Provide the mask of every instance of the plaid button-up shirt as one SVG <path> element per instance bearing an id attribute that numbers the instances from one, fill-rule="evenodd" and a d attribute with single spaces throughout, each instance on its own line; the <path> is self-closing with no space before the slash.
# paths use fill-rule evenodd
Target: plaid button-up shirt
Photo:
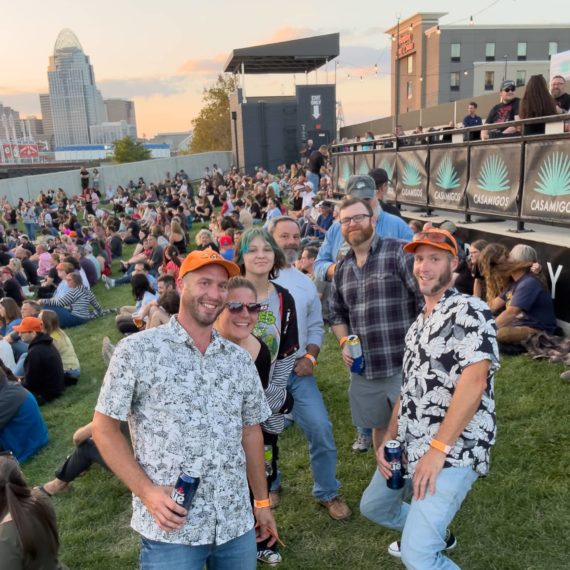
<path id="1" fill-rule="evenodd" d="M 413 256 L 404 252 L 402 248 L 404 241 L 390 238 L 382 238 L 376 235 L 372 241 L 368 257 L 363 267 L 359 268 L 352 249 L 335 270 L 330 299 L 330 325 L 346 324 L 350 334 L 357 334 L 361 341 L 365 364 L 363 375 L 368 380 L 382 379 L 394 375 L 402 368 L 406 332 L 418 314 L 423 301 L 412 273 Z"/>

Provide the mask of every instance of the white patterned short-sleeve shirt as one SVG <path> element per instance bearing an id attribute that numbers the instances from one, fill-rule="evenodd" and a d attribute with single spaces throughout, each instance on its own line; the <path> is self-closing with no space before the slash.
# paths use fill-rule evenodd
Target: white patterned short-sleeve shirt
<path id="1" fill-rule="evenodd" d="M 431 438 L 435 437 L 446 414 L 460 377 L 465 368 L 480 361 L 489 360 L 490 364 L 487 380 L 487 386 L 478 409 L 455 443 L 446 459 L 445 467 L 471 467 L 480 475 L 487 475 L 489 468 L 489 452 L 496 439 L 496 424 L 494 390 L 494 375 L 499 366 L 499 356 L 496 338 L 496 326 L 488 306 L 480 299 L 458 293 L 457 289 L 448 289 L 427 318 L 420 314 L 407 332 L 403 368 L 403 380 L 398 425 L 398 439 L 402 444 L 408 460 L 407 473 L 413 476 L 418 461 L 429 450 Z"/>
<path id="2" fill-rule="evenodd" d="M 238 537 L 250 530 L 254 523 L 249 497 L 242 440 L 242 427 L 261 423 L 271 415 L 257 371 L 249 354 L 214 331 L 211 343 L 203 355 L 186 332 L 174 316 L 166 325 L 127 337 L 117 345 L 103 383 L 96 408 L 97 412 L 119 420 L 128 420 L 136 459 L 149 478 L 157 485 L 174 485 L 181 470 L 191 471 L 198 467 L 202 479 L 185 523 L 181 529 L 169 533 L 163 532 L 137 496 L 133 497 L 132 528 L 148 539 L 190 545 L 221 544 Z"/>

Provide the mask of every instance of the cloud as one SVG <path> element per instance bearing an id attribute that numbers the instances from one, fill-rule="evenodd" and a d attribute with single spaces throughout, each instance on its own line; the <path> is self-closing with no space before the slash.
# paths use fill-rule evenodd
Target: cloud
<path id="1" fill-rule="evenodd" d="M 181 74 L 198 74 L 208 76 L 216 75 L 222 72 L 224 64 L 228 56 L 227 54 L 218 54 L 208 59 L 189 59 L 185 61 L 178 67 L 177 72 Z"/>
<path id="2" fill-rule="evenodd" d="M 47 92 L 47 88 L 43 90 L 18 91 L 13 89 L 0 87 L 0 103 L 6 106 L 8 106 L 19 112 L 21 117 L 28 115 L 39 115 L 40 113 L 39 93 L 43 92 Z"/>
<path id="3" fill-rule="evenodd" d="M 182 75 L 174 75 L 163 77 L 147 77 L 116 79 L 105 79 L 97 81 L 97 86 L 105 98 L 117 97 L 124 98 L 162 96 L 166 97 L 181 94 L 187 91 L 188 87 L 188 78 Z"/>
<path id="4" fill-rule="evenodd" d="M 265 43 L 280 42 L 322 34 L 323 31 L 309 28 L 301 28 L 290 26 L 284 26 L 277 29 L 263 42 Z"/>

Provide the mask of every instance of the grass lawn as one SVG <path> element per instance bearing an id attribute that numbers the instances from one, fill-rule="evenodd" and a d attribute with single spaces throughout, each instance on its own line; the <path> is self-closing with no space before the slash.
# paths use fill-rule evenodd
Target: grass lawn
<path id="1" fill-rule="evenodd" d="M 562 570 L 570 567 L 567 538 L 570 534 L 570 429 L 568 419 L 570 408 L 570 385 L 560 380 L 561 366 L 531 360 L 523 356 L 502 358 L 502 368 L 496 379 L 497 414 L 499 423 L 498 442 L 492 453 L 491 475 L 476 483 L 452 525 L 460 544 L 451 556 L 461 568 L 473 570 Z M 387 554 L 386 548 L 398 535 L 366 521 L 358 512 L 359 500 L 375 468 L 372 453 L 354 455 L 349 451 L 354 434 L 347 401 L 347 375 L 332 335 L 328 334 L 316 373 L 333 423 L 338 452 L 338 475 L 342 483 L 342 493 L 355 513 L 348 522 L 334 522 L 311 497 L 312 480 L 305 439 L 296 427 L 287 430 L 281 438 L 283 485 L 282 503 L 275 513 L 281 537 L 286 544 L 282 569 L 308 569 L 349 568 L 359 570 L 402 567 L 401 563 Z M 73 570 L 127 570 L 138 567 L 138 537 L 128 528 L 131 510 L 129 493 L 113 476 L 95 465 L 86 475 L 75 481 L 71 492 L 54 497 L 61 537 L 61 559 Z M 69 331 L 83 368 L 80 382 L 57 401 L 41 408 L 50 430 L 50 444 L 39 454 L 23 465 L 29 483 L 36 485 L 51 479 L 54 471 L 72 449 L 71 436 L 75 429 L 91 419 L 104 371 L 101 355 L 101 339 L 106 334 L 114 341 L 120 338 L 111 315 Z M 100 284 L 93 290 L 106 308 L 132 303 L 130 287 L 124 285 L 107 292 Z"/>

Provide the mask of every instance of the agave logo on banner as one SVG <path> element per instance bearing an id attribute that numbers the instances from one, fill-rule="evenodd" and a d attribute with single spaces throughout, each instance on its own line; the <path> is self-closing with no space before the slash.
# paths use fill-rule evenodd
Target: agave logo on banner
<path id="1" fill-rule="evenodd" d="M 562 152 L 552 152 L 543 162 L 537 174 L 537 180 L 533 189 L 535 192 L 549 197 L 549 200 L 533 199 L 530 204 L 531 210 L 539 212 L 556 213 L 562 213 L 566 214 L 570 213 L 570 202 L 559 199 L 570 195 L 570 159 L 566 153 Z"/>
<path id="2" fill-rule="evenodd" d="M 421 171 L 421 167 L 415 159 L 409 159 L 405 161 L 405 165 L 403 174 L 402 179 L 403 184 L 408 187 L 416 187 L 421 185 L 422 181 Z"/>
<path id="3" fill-rule="evenodd" d="M 436 185 L 445 192 L 436 191 L 434 195 L 435 199 L 441 200 L 447 202 L 460 202 L 462 197 L 462 192 L 450 192 L 460 186 L 460 179 L 450 157 L 447 155 L 442 159 L 436 175 Z"/>
<path id="4" fill-rule="evenodd" d="M 484 192 L 480 194 L 476 192 L 473 196 L 473 203 L 476 205 L 497 207 L 503 210 L 507 209 L 513 198 L 509 195 L 498 195 L 495 193 L 510 191 L 511 186 L 508 169 L 504 160 L 499 154 L 494 154 L 485 158 L 480 170 L 477 180 L 477 188 Z"/>
<path id="5" fill-rule="evenodd" d="M 505 191 L 510 189 L 510 182 L 508 176 L 508 170 L 504 161 L 499 155 L 493 155 L 485 159 L 478 180 L 478 188 L 485 191 L 492 192 L 498 192 Z"/>
<path id="6" fill-rule="evenodd" d="M 460 186 L 460 180 L 456 170 L 452 163 L 450 156 L 445 156 L 441 162 L 437 172 L 436 181 L 437 185 L 444 190 L 451 190 Z"/>

